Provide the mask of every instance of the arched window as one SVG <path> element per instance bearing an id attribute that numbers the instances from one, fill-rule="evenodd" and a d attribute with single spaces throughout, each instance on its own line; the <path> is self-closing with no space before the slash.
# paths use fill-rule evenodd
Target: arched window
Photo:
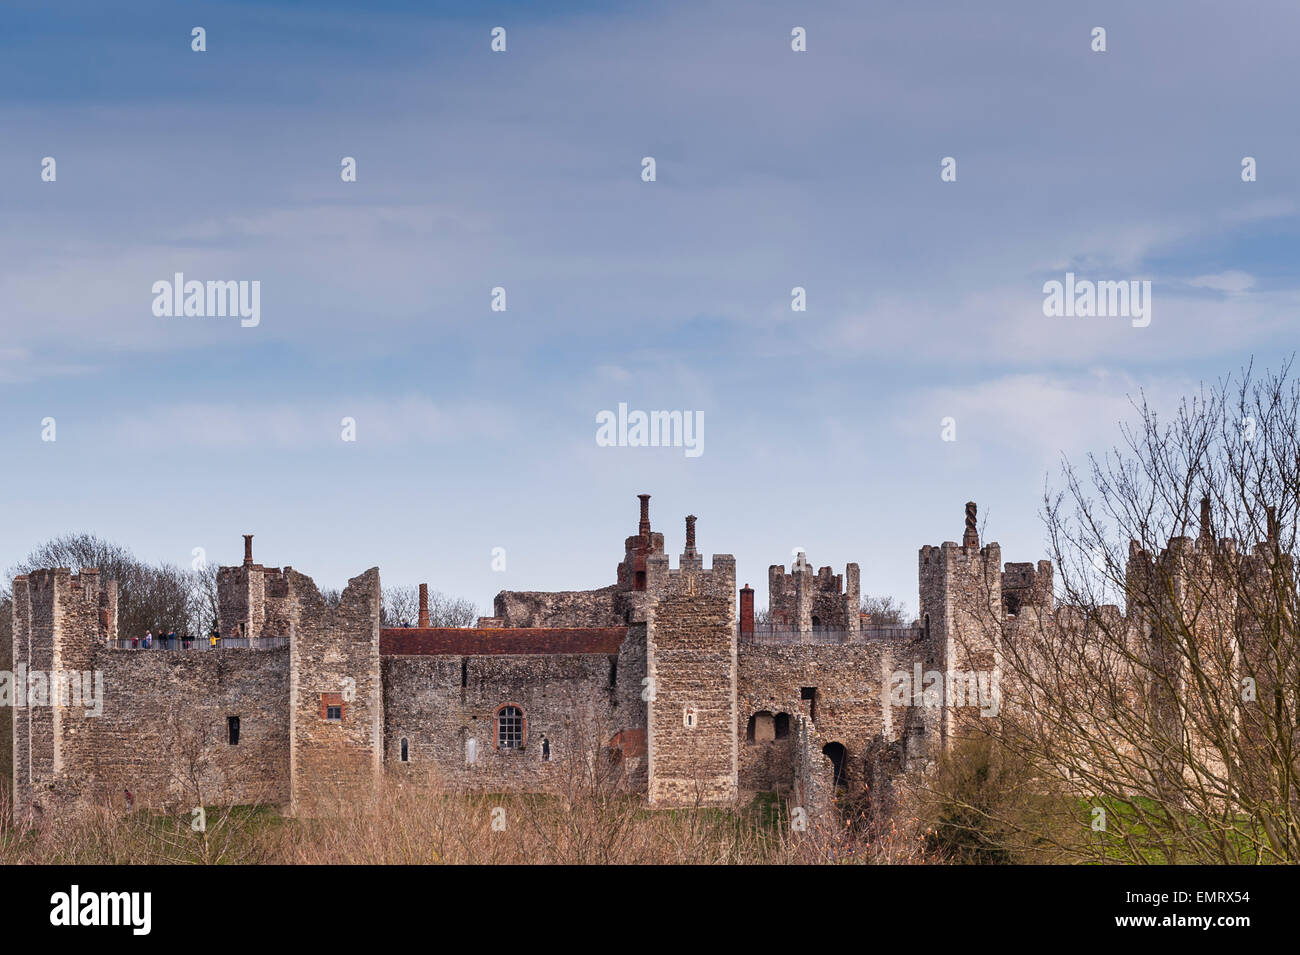
<path id="1" fill-rule="evenodd" d="M 750 717 L 747 729 L 746 737 L 748 743 L 761 743 L 770 741 L 775 738 L 774 720 L 773 715 L 770 711 L 761 711 Z"/>
<path id="2" fill-rule="evenodd" d="M 401 738 L 400 743 L 400 761 L 405 762 L 409 761 L 409 753 L 408 738 Z"/>
<path id="3" fill-rule="evenodd" d="M 496 713 L 497 731 L 496 737 L 498 749 L 519 749 L 523 747 L 525 738 L 525 720 L 523 710 L 514 704 L 506 704 L 498 708 Z"/>

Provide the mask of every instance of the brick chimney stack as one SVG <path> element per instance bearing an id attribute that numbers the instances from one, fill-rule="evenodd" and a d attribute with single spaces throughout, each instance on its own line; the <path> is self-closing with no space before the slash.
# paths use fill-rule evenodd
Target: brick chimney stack
<path id="1" fill-rule="evenodd" d="M 687 515 L 685 519 L 686 523 L 686 536 L 685 553 L 694 556 L 696 552 L 695 524 L 697 519 L 696 515 Z"/>
<path id="2" fill-rule="evenodd" d="M 1272 542 L 1276 542 L 1278 538 L 1279 528 L 1276 513 L 1276 509 L 1273 505 L 1266 508 L 1266 525 L 1267 541 Z"/>
<path id="3" fill-rule="evenodd" d="M 244 565 L 253 565 L 252 543 L 253 534 L 243 534 L 244 544 Z"/>
<path id="4" fill-rule="evenodd" d="M 1200 537 L 1207 539 L 1212 539 L 1211 514 L 1211 501 L 1209 495 L 1202 497 L 1200 503 Z"/>
<path id="5" fill-rule="evenodd" d="M 651 533 L 651 527 L 649 517 L 649 502 L 651 495 L 643 493 L 638 495 L 640 503 L 640 519 L 638 532 L 641 537 L 648 539 Z"/>
<path id="6" fill-rule="evenodd" d="M 423 628 L 429 628 L 430 624 L 428 598 L 428 586 L 426 582 L 419 585 L 419 606 L 418 627 Z"/>
<path id="7" fill-rule="evenodd" d="M 740 590 L 740 630 L 742 634 L 754 632 L 754 590 L 747 584 Z"/>
<path id="8" fill-rule="evenodd" d="M 972 501 L 965 504 L 965 528 L 962 542 L 964 547 L 979 548 L 979 539 L 977 527 L 977 503 Z"/>

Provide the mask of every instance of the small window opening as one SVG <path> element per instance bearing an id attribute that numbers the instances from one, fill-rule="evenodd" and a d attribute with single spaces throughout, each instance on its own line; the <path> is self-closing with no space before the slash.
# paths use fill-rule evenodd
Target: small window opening
<path id="1" fill-rule="evenodd" d="M 401 738 L 400 743 L 400 761 L 405 762 L 409 762 L 409 753 L 408 738 Z"/>
<path id="2" fill-rule="evenodd" d="M 338 705 L 329 705 L 326 709 L 326 718 L 330 721 L 341 721 L 342 717 L 342 707 Z"/>
<path id="3" fill-rule="evenodd" d="M 790 733 L 790 715 L 787 713 L 778 713 L 774 719 L 774 735 L 775 739 L 781 739 L 788 738 Z"/>
<path id="4" fill-rule="evenodd" d="M 461 665 L 461 687 L 463 688 L 467 687 L 468 671 L 468 662 L 467 658 L 462 658 Z"/>
<path id="5" fill-rule="evenodd" d="M 816 687 L 801 687 L 801 700 L 809 702 L 809 710 L 808 714 L 811 719 L 816 720 Z"/>
<path id="6" fill-rule="evenodd" d="M 549 761 L 551 757 L 550 741 L 546 737 L 542 737 L 542 759 L 545 761 Z"/>
<path id="7" fill-rule="evenodd" d="M 240 718 L 237 716 L 230 716 L 227 718 L 228 730 L 228 741 L 230 745 L 238 745 L 240 730 Z"/>

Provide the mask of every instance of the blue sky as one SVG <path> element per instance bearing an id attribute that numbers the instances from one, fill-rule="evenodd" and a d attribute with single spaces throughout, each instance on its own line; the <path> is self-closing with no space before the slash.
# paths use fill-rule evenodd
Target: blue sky
<path id="1" fill-rule="evenodd" d="M 765 606 L 766 567 L 805 547 L 813 565 L 861 563 L 864 592 L 894 594 L 916 611 L 916 548 L 960 537 L 964 501 L 974 498 L 1008 561 L 1043 557 L 1039 500 L 1060 459 L 1111 445 L 1139 388 L 1161 404 L 1250 360 L 1274 366 L 1295 348 L 1300 131 L 1294 121 L 1300 8 L 1284 2 L 806 4 L 35 3 L 18 0 L 0 8 L 0 391 L 6 509 L 0 510 L 0 567 L 57 533 L 87 530 L 123 542 L 145 558 L 185 564 L 196 546 L 218 562 L 237 562 L 243 532 L 255 532 L 258 560 L 295 566 L 330 587 L 375 564 L 388 584 L 423 582 L 488 606 L 498 589 L 576 589 L 610 584 L 643 491 L 672 554 L 681 552 L 683 515 L 696 513 L 701 551 L 733 553 Z M 1044 318 L 1042 284 L 1069 271 L 1097 280 L 1151 280 L 1152 320 Z M 262 322 L 153 316 L 151 285 L 180 271 L 188 278 L 261 281 Z M 618 406 L 702 413 L 705 450 L 597 447 L 596 413 Z M 341 157 L 357 158 L 358 182 L 340 181 Z M 1241 182 L 1241 157 L 1257 158 L 1258 182 Z M 790 311 L 791 287 L 807 288 L 808 311 Z M 807 29 L 807 53 L 790 51 L 791 27 Z M 957 182 L 939 181 L 943 156 L 957 158 Z M 190 51 L 191 27 L 207 29 L 207 52 Z M 490 311 L 492 287 L 507 288 L 508 311 Z M 507 28 L 507 52 L 488 49 L 494 26 Z M 1092 27 L 1107 28 L 1107 52 L 1091 52 Z M 657 182 L 641 181 L 641 157 L 656 157 Z M 40 181 L 42 157 L 57 159 L 57 182 Z M 340 440 L 342 417 L 357 419 L 357 441 Z M 943 417 L 957 419 L 957 441 L 940 440 Z M 41 441 L 43 417 L 57 419 L 57 441 Z M 491 570 L 492 548 L 506 548 L 506 572 Z"/>

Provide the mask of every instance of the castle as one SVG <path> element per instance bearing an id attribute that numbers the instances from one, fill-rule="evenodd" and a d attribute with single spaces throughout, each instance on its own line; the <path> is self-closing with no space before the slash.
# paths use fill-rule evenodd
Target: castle
<path id="1" fill-rule="evenodd" d="M 777 791 L 810 811 L 824 811 L 840 786 L 883 795 L 900 774 L 925 771 L 952 740 L 961 707 L 996 708 L 999 640 L 1027 621 L 1054 615 L 1052 563 L 1002 563 L 999 544 L 980 544 L 974 502 L 966 505 L 963 540 L 919 549 L 919 616 L 912 626 L 881 626 L 861 614 L 859 567 L 812 569 L 801 552 L 791 567 L 769 567 L 769 620 L 756 623 L 752 588 L 738 587 L 734 557 L 715 553 L 707 567 L 696 546 L 695 516 L 685 520 L 685 546 L 674 567 L 649 519 L 649 495 L 641 494 L 637 532 L 626 538 L 613 583 L 597 590 L 498 593 L 493 616 L 466 628 L 430 627 L 423 588 L 418 626 L 383 629 L 379 570 L 375 567 L 350 580 L 336 607 L 327 603 L 309 576 L 254 562 L 249 534 L 242 565 L 219 569 L 218 598 L 222 646 L 133 652 L 117 634 L 117 588 L 92 569 L 39 571 L 14 578 L 13 666 L 16 672 L 102 672 L 103 706 L 94 713 L 52 693 L 53 706 L 26 705 L 14 711 L 14 795 L 19 815 L 42 812 L 69 801 L 114 801 L 128 788 L 140 799 L 169 805 L 196 789 L 207 803 L 276 803 L 298 812 L 380 774 L 432 777 L 446 790 L 499 793 L 560 792 L 576 764 L 597 754 L 615 764 L 650 806 L 734 805 L 756 792 Z M 948 692 L 922 690 L 922 674 L 948 674 Z"/>

